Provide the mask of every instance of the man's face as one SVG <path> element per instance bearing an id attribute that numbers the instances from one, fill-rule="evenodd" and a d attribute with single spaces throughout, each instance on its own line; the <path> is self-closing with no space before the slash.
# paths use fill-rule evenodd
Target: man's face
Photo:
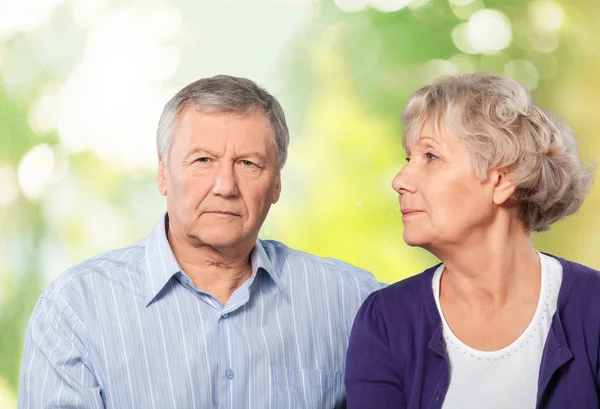
<path id="1" fill-rule="evenodd" d="M 248 250 L 252 248 L 271 205 L 278 201 L 281 188 L 274 137 L 268 118 L 263 112 L 240 115 L 224 112 L 204 113 L 188 106 L 181 113 L 167 165 L 159 158 L 158 182 L 161 193 L 167 197 L 167 209 L 169 217 L 169 232 L 179 240 L 183 239 L 194 246 L 206 245 L 224 251 Z"/>

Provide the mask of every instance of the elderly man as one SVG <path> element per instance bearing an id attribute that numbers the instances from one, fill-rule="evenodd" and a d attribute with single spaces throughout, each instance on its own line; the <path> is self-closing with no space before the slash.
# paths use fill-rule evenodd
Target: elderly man
<path id="1" fill-rule="evenodd" d="M 159 191 L 167 197 L 167 211 L 149 237 L 135 244 L 91 259 L 65 272 L 40 297 L 28 326 L 20 381 L 19 408 L 257 408 L 336 408 L 345 406 L 343 376 L 348 337 L 355 313 L 365 297 L 380 286 L 371 274 L 340 261 L 320 258 L 291 249 L 278 242 L 256 239 L 271 205 L 278 201 L 281 189 L 280 171 L 285 162 L 289 138 L 283 110 L 273 96 L 249 80 L 227 76 L 218 76 L 193 82 L 174 96 L 165 106 L 157 132 Z"/>

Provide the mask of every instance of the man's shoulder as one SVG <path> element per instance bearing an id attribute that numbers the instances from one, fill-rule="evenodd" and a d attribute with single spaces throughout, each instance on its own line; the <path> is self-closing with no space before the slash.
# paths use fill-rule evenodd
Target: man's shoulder
<path id="1" fill-rule="evenodd" d="M 111 275 L 122 274 L 124 270 L 133 265 L 136 265 L 145 260 L 146 238 L 126 247 L 105 252 L 81 262 L 71 267 L 55 279 L 44 291 L 41 295 L 41 297 L 54 300 L 66 292 L 74 291 L 82 286 L 93 288 L 94 284 L 97 280 L 110 279 Z"/>
<path id="2" fill-rule="evenodd" d="M 272 240 L 259 240 L 275 269 L 279 271 L 286 271 L 299 270 L 305 272 L 308 277 L 315 277 L 319 279 L 325 279 L 349 281 L 354 282 L 359 285 L 367 284 L 379 287 L 374 276 L 368 271 L 336 258 L 322 257 L 302 251 L 294 249 L 278 241 Z"/>

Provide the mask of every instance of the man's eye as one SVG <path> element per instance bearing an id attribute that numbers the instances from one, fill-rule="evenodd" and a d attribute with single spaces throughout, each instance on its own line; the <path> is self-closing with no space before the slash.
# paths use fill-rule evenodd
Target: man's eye
<path id="1" fill-rule="evenodd" d="M 197 162 L 206 163 L 207 163 L 211 160 L 207 157 L 201 157 L 196 160 Z"/>
<path id="2" fill-rule="evenodd" d="M 245 166 L 253 166 L 256 165 L 252 162 L 248 160 L 241 160 L 240 163 Z"/>

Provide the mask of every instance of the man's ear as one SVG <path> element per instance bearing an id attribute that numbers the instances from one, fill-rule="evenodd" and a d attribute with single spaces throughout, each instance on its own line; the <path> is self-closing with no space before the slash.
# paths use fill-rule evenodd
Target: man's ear
<path id="1" fill-rule="evenodd" d="M 157 181 L 159 190 L 162 195 L 166 196 L 167 194 L 168 168 L 164 162 L 162 157 L 158 156 L 158 160 Z"/>
<path id="2" fill-rule="evenodd" d="M 506 171 L 504 170 L 495 169 L 489 172 L 489 176 L 490 180 L 493 184 L 493 200 L 496 205 L 501 205 L 505 203 L 513 194 L 516 189 L 516 185 L 511 182 Z"/>
<path id="3" fill-rule="evenodd" d="M 281 176 L 280 172 L 278 172 L 276 178 L 276 184 L 272 201 L 272 205 L 273 204 L 277 203 L 280 197 L 281 191 Z"/>

